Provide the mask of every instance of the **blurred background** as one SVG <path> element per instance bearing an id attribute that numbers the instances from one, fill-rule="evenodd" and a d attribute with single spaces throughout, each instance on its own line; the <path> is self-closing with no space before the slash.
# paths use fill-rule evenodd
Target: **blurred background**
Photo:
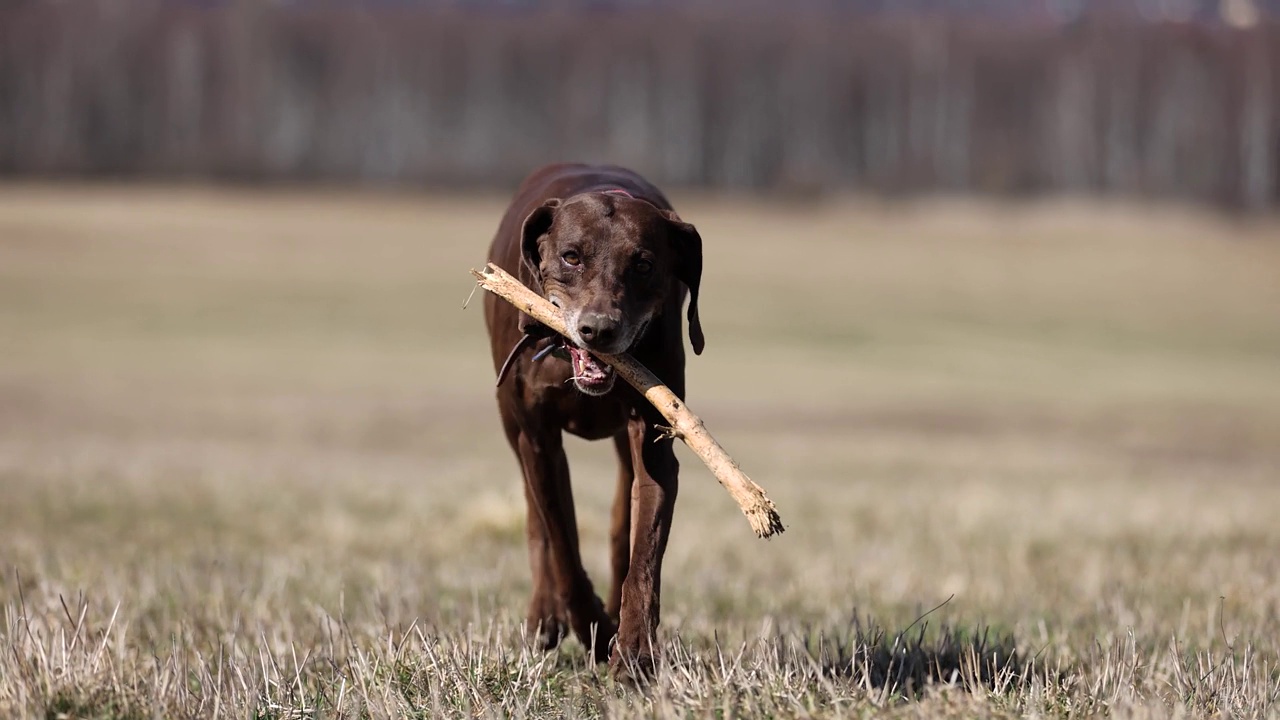
<path id="1" fill-rule="evenodd" d="M 359 686 L 389 705 L 351 714 L 409 715 L 439 676 L 425 644 L 472 648 L 470 630 L 496 621 L 497 648 L 516 648 L 529 587 L 520 474 L 500 430 L 479 300 L 461 310 L 516 182 L 541 162 L 583 160 L 629 165 L 659 184 L 705 240 L 701 306 L 707 352 L 688 361 L 690 404 L 780 508 L 788 533 L 761 543 L 699 461 L 682 449 L 682 489 L 665 570 L 663 622 L 678 641 L 731 646 L 779 633 L 846 632 L 851 616 L 899 629 L 954 594 L 935 619 L 1009 634 L 1027 657 L 1061 657 L 1076 674 L 1072 701 L 1002 700 L 966 716 L 1051 714 L 1177 695 L 1153 717 L 1220 694 L 1184 684 L 1223 664 L 1177 653 L 1252 647 L 1275 658 L 1280 630 L 1280 217 L 1280 0 L 293 0 L 0 0 L 0 605 L 0 715 L 56 716 L 49 703 L 136 703 L 132 716 L 301 716 Z M 598 589 L 606 584 L 605 540 L 616 471 L 610 443 L 568 442 L 584 559 Z M 1237 688 L 1260 708 L 1274 702 L 1274 662 L 1246 660 Z M 59 652 L 43 650 L 75 615 L 95 633 Z M 706 688 L 709 715 L 736 705 L 741 682 Z M 523 657 L 533 681 L 578 667 Z M 359 655 L 426 669 L 410 676 L 351 660 Z M 1124 673 L 1097 648 L 1135 648 Z M 481 647 L 470 668 L 517 656 Z M 1205 713 L 1266 714 L 1224 703 Z M 813 691 L 864 693 L 857 682 Z M 677 692 L 685 709 L 704 695 Z"/>
<path id="2" fill-rule="evenodd" d="M 565 159 L 606 160 L 635 168 L 665 187 L 743 188 L 801 194 L 852 190 L 888 193 L 1076 193 L 1190 199 L 1249 209 L 1272 207 L 1280 197 L 1280 52 L 1280 0 L 693 0 L 685 3 L 654 0 L 142 0 L 130 3 L 11 0 L 0 5 L 0 173 L 11 176 L 293 181 L 506 188 L 538 163 Z"/>
<path id="3" fill-rule="evenodd" d="M 206 716 L 212 691 L 229 716 L 299 703 L 294 684 L 336 697 L 358 684 L 399 703 L 401 675 L 352 663 L 420 620 L 426 638 L 396 645 L 428 671 L 403 687 L 436 687 L 423 643 L 456 641 L 497 618 L 502 647 L 515 647 L 529 587 L 520 474 L 500 431 L 479 299 L 461 309 L 515 184 L 541 162 L 578 159 L 628 165 L 658 183 L 705 240 L 700 306 L 708 350 L 689 359 L 690 405 L 779 505 L 788 533 L 761 544 L 700 462 L 682 449 L 682 489 L 664 575 L 663 627 L 710 648 L 782 632 L 845 632 L 855 615 L 898 629 L 953 595 L 937 618 L 1009 632 L 1019 649 L 1084 667 L 1066 708 L 1118 707 L 1102 690 L 1131 675 L 1142 703 L 1200 676 L 1168 648 L 1249 647 L 1277 656 L 1280 552 L 1280 78 L 1280 0 L 0 0 L 0 604 L 0 714 L 51 716 L 50 696 L 104 703 L 95 683 L 143 688 L 137 716 Z M 601 589 L 615 468 L 611 443 L 568 442 L 585 564 Z M 1239 684 L 1259 707 L 1272 707 L 1275 662 L 1246 660 Z M 66 635 L 77 597 L 100 634 L 59 651 L 39 644 Z M 1098 647 L 1137 647 L 1132 674 L 1087 659 Z M 967 715 L 1043 714 L 1028 698 Z"/>

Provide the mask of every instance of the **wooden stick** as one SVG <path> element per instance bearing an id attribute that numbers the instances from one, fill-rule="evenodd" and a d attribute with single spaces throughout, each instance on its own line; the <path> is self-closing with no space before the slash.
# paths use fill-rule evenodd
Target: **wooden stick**
<path id="1" fill-rule="evenodd" d="M 657 409 L 670 424 L 665 430 L 671 436 L 681 439 L 705 464 L 738 504 L 758 537 L 768 538 L 785 530 L 773 503 L 762 488 L 751 480 L 707 430 L 703 422 L 654 374 L 628 354 L 611 355 L 595 354 L 598 358 L 610 365 Z M 561 335 L 568 335 L 561 312 L 548 301 L 530 290 L 514 277 L 490 262 L 483 272 L 472 269 L 480 287 L 497 295 Z"/>

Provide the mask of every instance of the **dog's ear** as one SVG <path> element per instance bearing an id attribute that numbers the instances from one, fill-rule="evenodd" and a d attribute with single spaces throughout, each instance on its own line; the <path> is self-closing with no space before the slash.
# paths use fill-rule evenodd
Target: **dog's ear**
<path id="1" fill-rule="evenodd" d="M 555 213 L 561 202 L 557 197 L 547 200 L 528 215 L 523 224 L 521 234 L 521 244 L 522 258 L 530 279 L 539 285 L 533 289 L 541 293 L 540 251 L 538 246 L 540 238 L 548 232 L 553 222 Z"/>
<path id="2" fill-rule="evenodd" d="M 698 311 L 699 288 L 702 271 L 702 239 L 694 226 L 681 220 L 674 211 L 664 211 L 663 215 L 667 219 L 673 248 L 676 260 L 675 270 L 677 278 L 689 289 L 689 302 L 687 315 L 689 338 L 695 354 L 701 354 L 704 348 L 705 342 Z"/>
<path id="3" fill-rule="evenodd" d="M 559 199 L 553 198 L 547 200 L 526 217 L 521 230 L 522 280 L 540 296 L 544 295 L 540 268 L 541 260 L 539 245 L 540 240 L 550 229 L 557 209 L 561 203 Z M 523 312 L 519 314 L 519 326 L 521 331 L 528 334 L 538 336 L 549 334 L 550 330 Z"/>

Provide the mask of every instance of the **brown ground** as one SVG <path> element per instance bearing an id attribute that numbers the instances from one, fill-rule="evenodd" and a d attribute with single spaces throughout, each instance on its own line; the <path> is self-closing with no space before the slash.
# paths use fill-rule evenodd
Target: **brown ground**
<path id="1" fill-rule="evenodd" d="M 644 693 L 615 685 L 571 642 L 546 657 L 525 647 L 518 627 L 528 586 L 517 469 L 498 431 L 479 304 L 460 310 L 502 208 L 501 199 L 313 192 L 6 187 L 0 198 L 0 715 L 123 717 L 361 715 L 845 716 L 888 711 L 899 716 L 1280 714 L 1280 222 L 1235 221 L 1181 208 L 1059 202 L 1017 206 L 968 202 L 787 204 L 676 198 L 706 240 L 703 312 L 708 352 L 691 360 L 691 406 L 778 504 L 790 529 L 774 542 L 757 541 L 730 500 L 689 453 L 667 565 L 664 611 L 667 668 Z M 613 475 L 609 448 L 577 442 L 570 446 L 583 540 L 598 587 L 605 584 L 604 540 Z M 918 615 L 954 595 L 950 602 L 900 636 Z"/>

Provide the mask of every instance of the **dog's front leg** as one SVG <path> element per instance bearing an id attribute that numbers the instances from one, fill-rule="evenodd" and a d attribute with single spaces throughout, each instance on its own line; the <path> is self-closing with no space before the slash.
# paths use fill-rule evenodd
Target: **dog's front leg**
<path id="1" fill-rule="evenodd" d="M 660 431 L 654 417 L 650 414 L 630 419 L 628 427 L 635 476 L 632 486 L 631 561 L 623 587 L 618 639 L 610 661 L 613 672 L 647 674 L 652 671 L 657 650 L 657 628 L 659 623 L 662 562 L 668 539 L 678 488 L 678 462 L 675 457 L 672 439 Z"/>
<path id="2" fill-rule="evenodd" d="M 620 619 L 623 586 L 630 566 L 631 550 L 632 491 L 635 475 L 635 464 L 631 450 L 630 433 L 625 427 L 614 438 L 619 471 L 611 515 L 610 538 L 610 560 L 612 575 L 606 611 L 615 623 Z"/>
<path id="3" fill-rule="evenodd" d="M 535 595 L 531 604 L 529 622 L 553 626 L 566 616 L 570 627 L 583 643 L 592 648 L 596 659 L 601 662 L 607 657 L 609 643 L 613 636 L 614 628 L 581 563 L 577 528 L 567 460 L 563 449 L 561 432 L 557 429 L 540 432 L 519 431 L 516 445 L 525 480 L 532 568 L 535 575 Z M 548 590 L 553 593 L 553 608 L 546 607 Z M 551 578 L 539 577 L 539 573 L 549 574 Z M 549 578 L 551 588 L 545 587 Z"/>

